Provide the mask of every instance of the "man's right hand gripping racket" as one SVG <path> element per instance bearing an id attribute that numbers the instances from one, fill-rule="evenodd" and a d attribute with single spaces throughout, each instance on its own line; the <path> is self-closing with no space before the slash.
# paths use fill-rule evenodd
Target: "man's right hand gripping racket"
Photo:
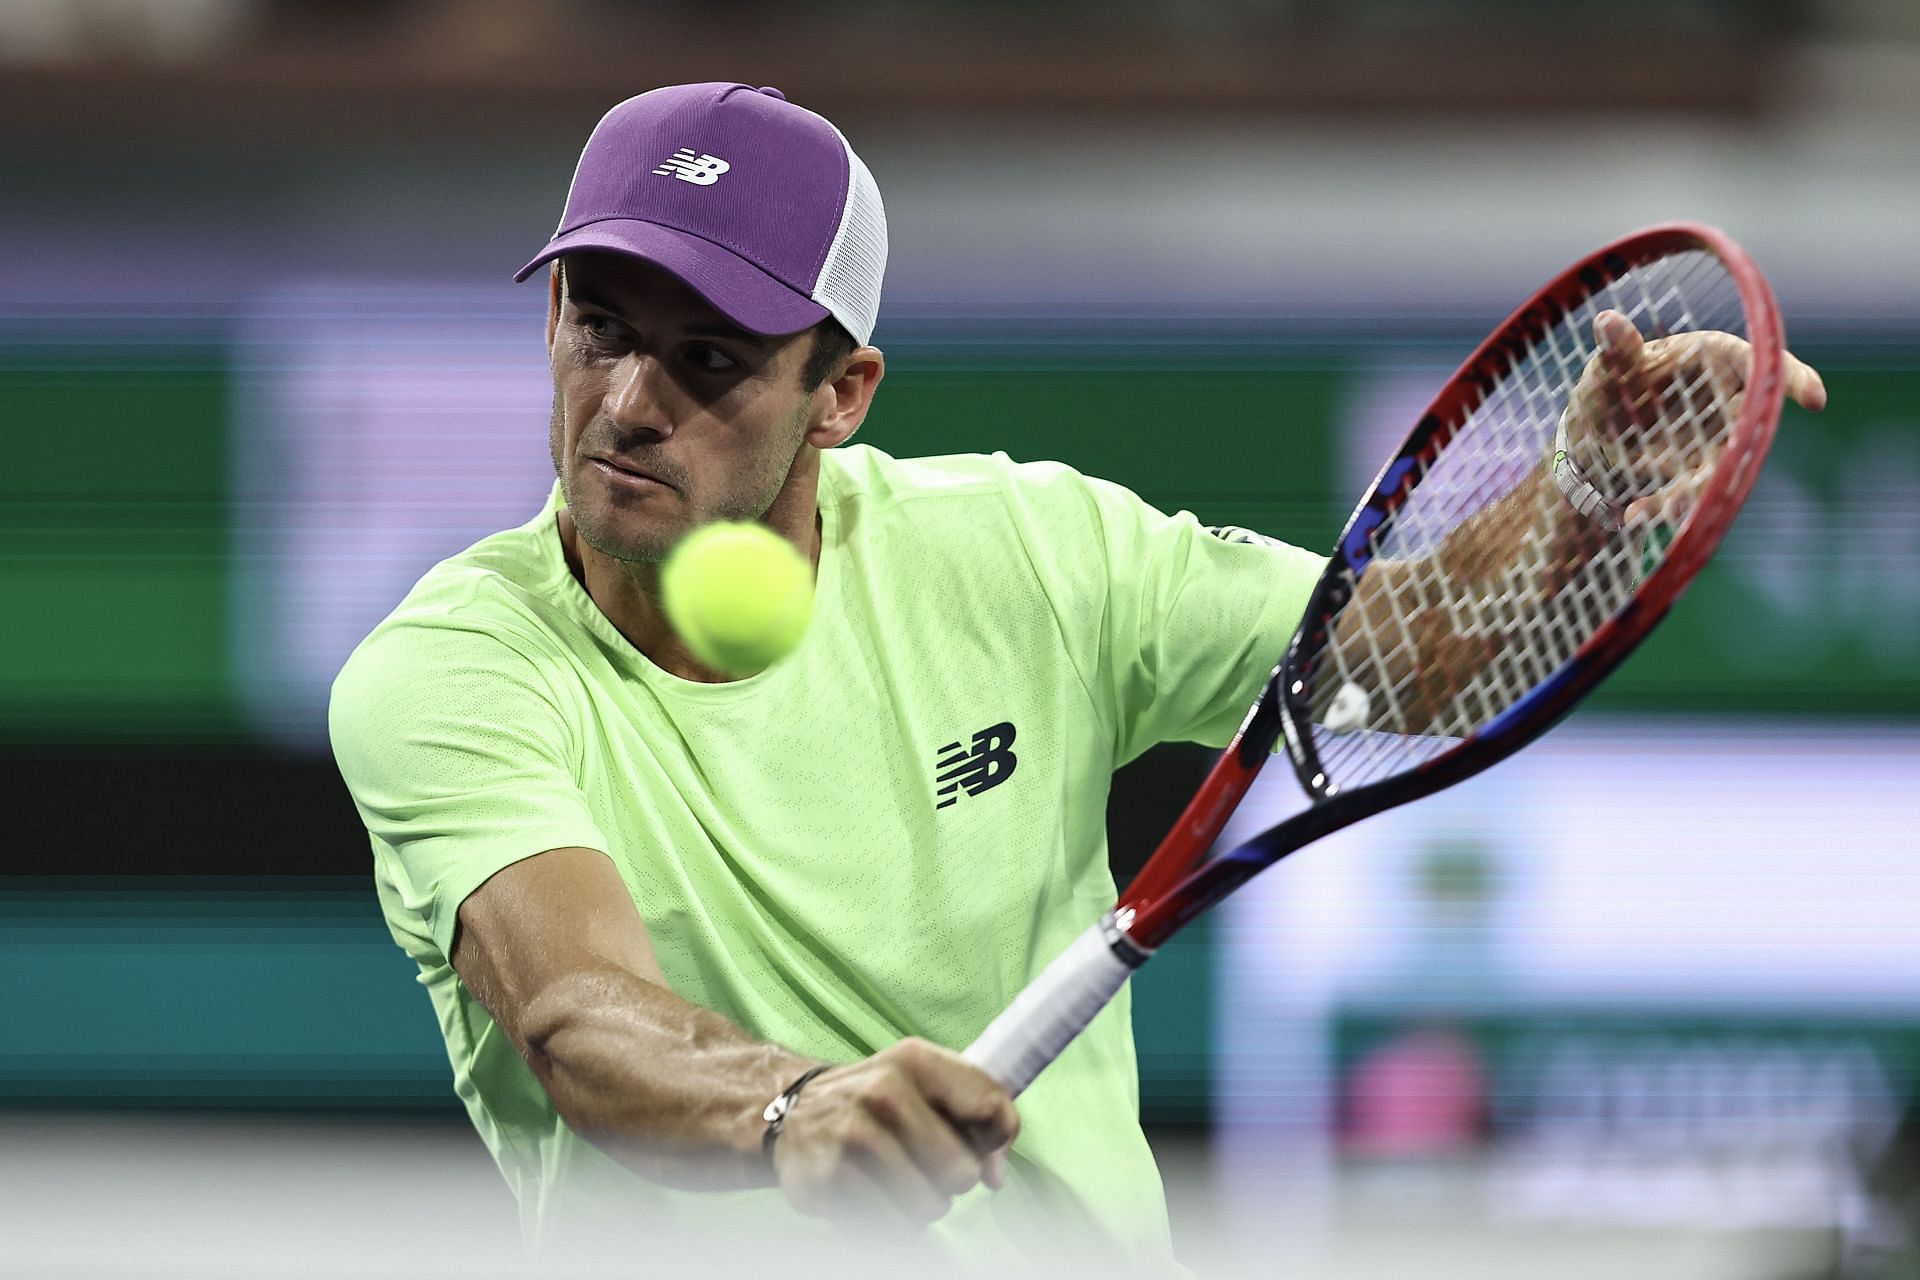
<path id="1" fill-rule="evenodd" d="M 964 1055 L 1017 1095 L 1055 1058 L 1168 936 L 1267 866 L 1328 833 L 1471 776 L 1535 739 L 1616 667 L 1652 629 L 1710 557 L 1756 480 L 1787 392 L 1811 409 L 1825 401 L 1817 376 L 1784 352 L 1781 322 L 1767 283 L 1739 246 L 1714 228 L 1676 223 L 1647 229 L 1593 253 L 1551 282 L 1489 337 L 1449 381 L 1354 510 L 1286 653 L 1229 746 L 1171 832 L 1106 917 L 1075 941 L 988 1026 Z M 1309 802 L 1299 814 L 1201 865 L 1239 801 L 1280 741 Z"/>

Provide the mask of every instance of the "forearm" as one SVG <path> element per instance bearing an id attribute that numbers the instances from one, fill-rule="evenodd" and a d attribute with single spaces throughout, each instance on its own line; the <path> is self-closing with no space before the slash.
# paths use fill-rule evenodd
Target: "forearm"
<path id="1" fill-rule="evenodd" d="M 1333 645 L 1373 668 L 1379 685 L 1391 690 L 1397 722 L 1374 726 L 1404 732 L 1438 731 L 1435 724 L 1453 698 L 1513 640 L 1512 628 L 1565 586 L 1600 552 L 1610 534 L 1604 527 L 1581 516 L 1561 495 L 1545 462 L 1509 491 L 1460 523 L 1431 553 L 1417 558 L 1376 560 L 1356 585 L 1355 599 L 1334 629 Z"/>
<path id="2" fill-rule="evenodd" d="M 691 1004 L 670 989 L 627 888 L 608 856 L 586 847 L 548 850 L 503 868 L 464 901 L 450 959 L 463 982 L 513 1041 L 567 1125 L 651 1181 L 698 1190 L 728 1190 L 776 1184 L 763 1148 L 766 1105 L 819 1062 L 756 1038 L 717 1013 Z M 883 1202 L 927 1222 L 983 1177 L 997 1185 L 1019 1118 L 1005 1090 L 957 1054 L 911 1037 L 821 1075 L 789 1116 L 775 1149 L 779 1187 L 805 1212 L 827 1214 Z"/>
<path id="3" fill-rule="evenodd" d="M 569 1126 L 624 1163 L 656 1181 L 689 1188 L 722 1189 L 772 1185 L 773 1178 L 761 1152 L 764 1106 L 816 1061 L 758 1039 L 720 1015 L 687 1002 L 662 985 L 631 974 L 610 970 L 570 975 L 529 1002 L 522 1019 L 525 1057 Z"/>
<path id="4" fill-rule="evenodd" d="M 1532 579 L 1528 586 L 1551 593 L 1564 584 L 1604 541 L 1605 530 L 1578 515 L 1560 493 L 1545 462 L 1530 472 L 1514 489 L 1466 520 L 1446 538 L 1434 556 L 1434 567 L 1449 593 L 1486 591 L 1521 572 Z"/>

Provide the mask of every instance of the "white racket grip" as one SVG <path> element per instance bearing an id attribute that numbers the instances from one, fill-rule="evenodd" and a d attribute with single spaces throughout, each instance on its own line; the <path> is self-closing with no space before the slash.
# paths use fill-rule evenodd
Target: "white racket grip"
<path id="1" fill-rule="evenodd" d="M 1017 1097 L 1066 1047 L 1112 999 L 1145 956 L 1113 929 L 1110 918 L 1089 928 L 1039 974 L 962 1054 Z M 1122 953 L 1139 958 L 1131 962 Z"/>

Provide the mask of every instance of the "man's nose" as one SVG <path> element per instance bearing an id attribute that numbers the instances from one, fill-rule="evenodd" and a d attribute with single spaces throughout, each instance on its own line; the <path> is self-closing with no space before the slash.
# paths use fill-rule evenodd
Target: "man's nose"
<path id="1" fill-rule="evenodd" d="M 635 352 L 622 359 L 616 369 L 606 405 L 606 413 L 614 424 L 624 429 L 648 431 L 662 437 L 671 435 L 674 429 L 670 410 L 674 397 L 673 381 L 659 360 L 644 352 Z"/>

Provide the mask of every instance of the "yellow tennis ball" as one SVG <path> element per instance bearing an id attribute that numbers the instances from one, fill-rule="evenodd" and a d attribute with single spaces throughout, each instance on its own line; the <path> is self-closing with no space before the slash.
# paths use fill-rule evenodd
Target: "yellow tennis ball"
<path id="1" fill-rule="evenodd" d="M 661 573 L 662 602 L 669 621 L 690 651 L 704 664 L 727 675 L 742 676 L 758 672 L 797 647 L 810 615 L 813 591 L 813 569 L 790 542 L 764 526 L 752 523 L 716 522 L 696 529 L 676 545 Z"/>

